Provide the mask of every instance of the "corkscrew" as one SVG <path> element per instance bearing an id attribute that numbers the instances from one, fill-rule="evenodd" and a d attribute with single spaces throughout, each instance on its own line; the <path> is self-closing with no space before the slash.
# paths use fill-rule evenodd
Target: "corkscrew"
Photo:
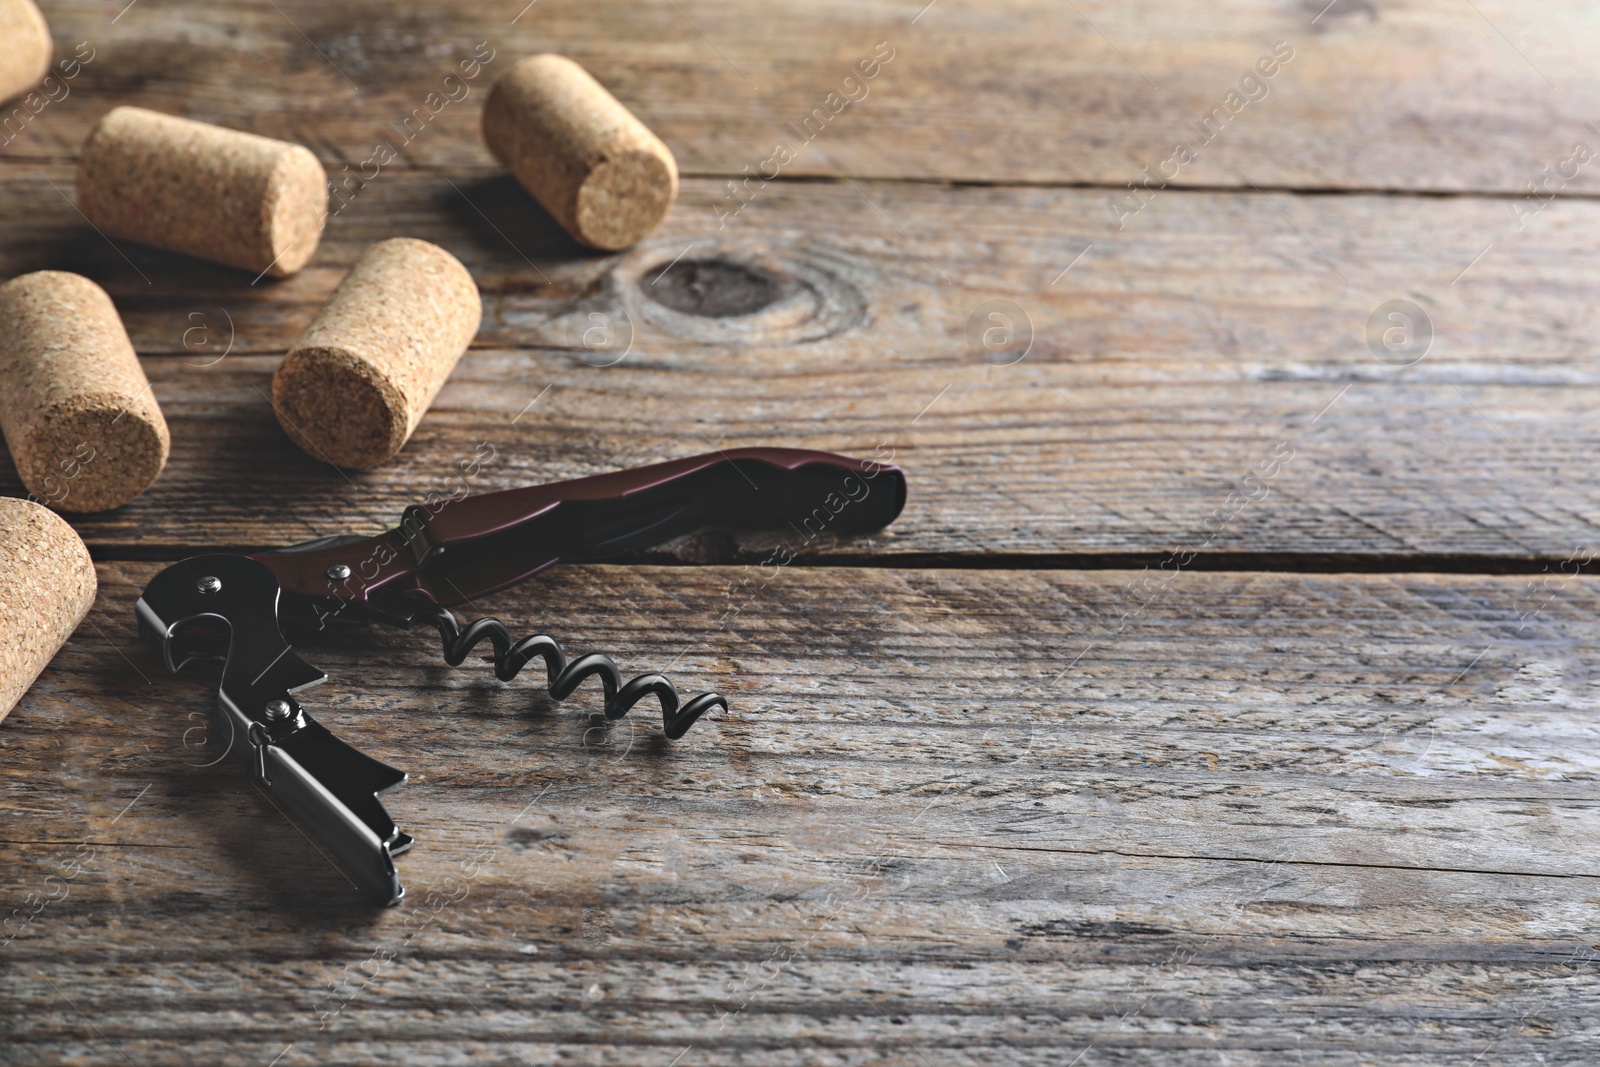
<path id="1" fill-rule="evenodd" d="M 615 662 L 603 653 L 592 653 L 569 662 L 558 642 L 546 635 L 536 635 L 514 643 L 511 633 L 498 619 L 482 618 L 463 629 L 459 619 L 448 608 L 424 603 L 418 610 L 418 616 L 433 624 L 441 633 L 446 663 L 458 667 L 481 641 L 489 639 L 494 650 L 494 674 L 502 681 L 510 681 L 534 658 L 542 659 L 546 668 L 548 692 L 558 701 L 567 699 L 583 680 L 594 675 L 601 679 L 604 690 L 604 714 L 608 720 L 619 720 L 640 700 L 654 694 L 661 704 L 664 736 L 672 740 L 680 739 L 700 716 L 713 707 L 728 708 L 726 698 L 715 692 L 701 693 L 680 707 L 681 698 L 672 683 L 660 674 L 639 675 L 625 683 Z"/>
<path id="2" fill-rule="evenodd" d="M 296 694 L 327 676 L 301 658 L 283 637 L 284 624 L 316 633 L 337 621 L 375 621 L 405 628 L 422 622 L 438 631 L 446 662 L 457 667 L 487 641 L 496 678 L 508 683 L 536 659 L 543 662 L 550 696 L 565 701 L 590 677 L 600 680 L 605 718 L 618 720 L 647 697 L 659 702 L 665 736 L 676 741 L 706 712 L 729 705 L 721 693 L 705 691 L 684 702 L 671 680 L 652 672 L 627 679 L 611 657 L 593 652 L 570 660 L 556 639 L 540 634 L 517 640 L 501 621 L 483 617 L 467 625 L 450 609 L 515 584 L 557 563 L 601 562 L 708 527 L 829 532 L 845 536 L 878 530 L 896 519 L 905 502 L 905 479 L 899 468 L 822 452 L 751 447 L 564 482 L 411 505 L 396 528 L 375 536 L 341 535 L 251 555 L 209 554 L 174 563 L 152 578 L 136 605 L 139 628 L 174 673 L 197 660 L 222 660 L 217 713 L 229 754 L 251 767 L 254 779 L 329 847 L 336 861 L 379 900 L 395 904 L 404 893 L 393 859 L 414 843 L 388 816 L 377 796 L 405 781 L 407 775 L 346 745 L 310 716 Z"/>

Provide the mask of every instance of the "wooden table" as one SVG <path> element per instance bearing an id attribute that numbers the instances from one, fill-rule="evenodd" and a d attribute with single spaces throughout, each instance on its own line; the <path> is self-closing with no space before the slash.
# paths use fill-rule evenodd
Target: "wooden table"
<path id="1" fill-rule="evenodd" d="M 88 619 L 0 730 L 3 1061 L 18 1063 L 1186 1064 L 1588 1064 L 1600 1057 L 1600 828 L 1597 811 L 1600 591 L 1581 571 L 1600 545 L 1597 167 L 1575 157 L 1600 153 L 1600 20 L 1588 7 L 1448 0 L 1263 2 L 550 0 L 393 4 L 369 0 L 42 0 L 61 54 L 93 54 L 64 97 L 9 127 L 0 170 L 0 277 L 50 267 L 88 274 L 115 297 L 173 430 L 172 460 L 158 484 L 119 512 L 73 519 L 98 561 L 101 595 Z M 426 633 L 360 629 L 304 651 L 332 675 L 310 704 L 342 737 L 413 775 L 387 806 L 419 844 L 400 861 L 408 900 L 375 910 L 207 737 L 214 675 L 167 676 L 136 639 L 132 601 L 165 561 L 388 526 L 487 443 L 474 492 L 537 483 L 722 448 L 769 443 L 895 458 L 911 480 L 904 518 L 879 537 L 795 541 L 792 566 L 760 566 L 783 538 L 705 534 L 614 565 L 555 570 L 482 606 L 508 621 L 729 696 L 734 704 L 671 745 L 645 714 L 598 730 L 592 692 L 554 706 L 536 685 L 445 666 Z M 127 102 L 308 144 L 347 193 L 310 268 L 277 283 L 98 236 L 70 203 L 77 147 L 96 117 Z M 485 296 L 484 329 L 401 456 L 374 472 L 342 473 L 302 455 L 281 433 L 266 400 L 275 363 L 367 243 L 402 234 L 439 242 L 469 265 Z M 581 252 L 494 163 L 477 134 L 486 86 L 518 57 L 543 49 L 578 58 L 670 144 L 685 175 L 679 202 L 658 234 L 616 256 Z M 465 100 L 432 111 L 428 96 L 472 53 L 492 54 Z M 1388 301 L 1407 301 L 1413 333 L 1384 339 Z M 384 143 L 401 158 L 359 177 Z M 0 491 L 24 493 L 6 461 Z"/>

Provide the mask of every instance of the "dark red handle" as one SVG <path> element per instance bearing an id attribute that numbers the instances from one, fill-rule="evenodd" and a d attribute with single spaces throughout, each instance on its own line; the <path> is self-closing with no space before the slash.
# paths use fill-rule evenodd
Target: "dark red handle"
<path id="1" fill-rule="evenodd" d="M 905 477 L 897 467 L 817 451 L 747 447 L 559 483 L 503 491 L 407 509 L 401 528 L 375 538 L 316 550 L 256 556 L 276 573 L 286 593 L 365 604 L 374 592 L 421 596 L 448 607 L 511 585 L 557 562 L 599 562 L 703 528 L 793 530 L 802 541 L 825 534 L 858 534 L 882 528 L 898 517 L 906 498 Z M 329 578 L 345 566 L 351 577 L 339 581 Z"/>

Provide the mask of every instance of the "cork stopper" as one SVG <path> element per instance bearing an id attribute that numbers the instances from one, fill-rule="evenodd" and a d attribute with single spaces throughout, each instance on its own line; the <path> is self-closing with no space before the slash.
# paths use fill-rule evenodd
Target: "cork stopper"
<path id="1" fill-rule="evenodd" d="M 7 101 L 36 85 L 48 74 L 54 46 L 45 19 L 33 0 L 0 0 L 0 41 L 5 45 L 0 51 L 0 101 Z"/>
<path id="2" fill-rule="evenodd" d="M 315 252 L 327 210 L 327 178 L 315 155 L 302 146 L 133 107 L 116 107 L 101 118 L 84 142 L 77 175 L 78 206 L 89 221 L 106 234 L 277 277 L 289 276 L 305 266 Z"/>
<path id="3" fill-rule="evenodd" d="M 556 54 L 543 54 L 522 59 L 496 82 L 485 105 L 482 122 L 485 141 L 492 152 L 556 220 L 578 241 L 596 249 L 615 250 L 630 246 L 656 229 L 677 194 L 679 171 L 668 147 L 576 62 Z"/>
<path id="4" fill-rule="evenodd" d="M 365 469 L 387 461 L 403 446 L 477 332 L 482 312 L 479 291 L 465 267 L 446 251 L 425 241 L 398 237 L 368 247 L 280 365 L 273 382 L 273 402 L 280 422 L 293 441 L 315 458 L 341 466 Z"/>
<path id="5" fill-rule="evenodd" d="M 93 602 L 97 588 L 95 572 L 88 551 L 67 522 L 43 506 L 18 498 L 0 498 L 0 722 L 4 719 L 86 615 Z"/>
<path id="6" fill-rule="evenodd" d="M 107 293 L 91 280 L 69 272 L 41 271 L 16 278 L 0 287 L 0 426 L 23 483 L 39 501 L 65 511 L 92 512 L 118 507 L 145 489 L 163 469 L 170 447 L 169 431 L 123 325 Z"/>

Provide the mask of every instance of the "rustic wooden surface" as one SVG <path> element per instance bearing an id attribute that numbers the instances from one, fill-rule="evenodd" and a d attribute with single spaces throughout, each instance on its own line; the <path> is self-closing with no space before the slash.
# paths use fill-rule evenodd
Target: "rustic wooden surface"
<path id="1" fill-rule="evenodd" d="M 487 1060 L 681 1062 L 1029 1063 L 1158 1061 L 1465 1062 L 1491 1046 L 1497 1062 L 1590 1062 L 1599 1044 L 1589 921 L 1600 871 L 1593 788 L 1600 731 L 1592 722 L 1600 591 L 1573 578 L 1531 619 L 1522 577 L 1181 574 L 1137 615 L 1122 618 L 1134 572 L 788 568 L 722 629 L 715 621 L 753 568 L 595 568 L 560 570 L 483 605 L 641 664 L 675 661 L 679 676 L 726 678 L 735 708 L 668 746 L 644 718 L 596 731 L 588 694 L 554 708 L 528 686 L 436 664 L 426 635 L 382 630 L 319 647 L 324 718 L 364 750 L 419 772 L 388 807 L 422 842 L 401 861 L 412 893 L 398 909 L 374 912 L 237 771 L 203 743 L 209 681 L 159 677 L 126 631 L 133 598 L 158 564 L 103 564 L 96 611 L 3 734 L 12 806 L 9 878 L 36 888 L 81 841 L 94 855 L 7 948 L 13 1038 L 28 1057 L 105 1056 L 109 1040 L 137 1064 L 241 1053 L 309 1062 L 455 1062 L 462 1043 Z"/>
<path id="2" fill-rule="evenodd" d="M 485 490 L 589 473 L 708 448 L 781 442 L 867 453 L 887 443 L 918 479 L 909 513 L 882 542 L 885 552 L 953 555 L 1151 553 L 1193 540 L 1201 522 L 1283 441 L 1295 452 L 1266 497 L 1231 521 L 1205 553 L 1448 556 L 1565 559 L 1600 515 L 1588 473 L 1600 442 L 1591 414 L 1600 401 L 1589 340 L 1598 324 L 1589 294 L 1600 286 L 1600 203 L 1558 203 L 1450 284 L 1498 231 L 1515 233 L 1499 200 L 1272 196 L 1317 247 L 1339 252 L 1348 285 L 1254 192 L 1171 194 L 1119 235 L 1103 213 L 1103 191 L 967 188 L 867 182 L 872 204 L 833 184 L 792 184 L 766 191 L 737 231 L 706 229 L 712 183 L 692 180 L 664 231 L 619 257 L 581 256 L 505 177 L 386 173 L 334 223 L 316 262 L 293 280 L 251 287 L 229 272 L 128 245 L 132 268 L 50 186 L 70 187 L 71 167 L 18 165 L 7 189 L 26 221 L 15 244 L 0 248 L 5 275 L 68 264 L 105 280 L 137 339 L 175 437 L 161 491 L 80 525 L 94 544 L 147 554 L 175 545 L 279 544 L 349 528 L 378 529 L 485 440 L 498 450 L 479 478 Z M 366 244 L 396 231 L 440 241 L 471 267 L 486 293 L 483 333 L 396 464 L 347 476 L 285 447 L 267 400 L 274 365 Z M 1422 361 L 1402 368 L 1377 361 L 1365 346 L 1366 319 L 1380 302 L 1406 295 L 1429 308 L 1438 340 Z M 1032 348 L 1014 365 L 990 365 L 969 352 L 966 333 L 975 308 L 1011 299 L 1033 323 Z M 753 312 L 732 318 L 684 313 L 719 283 Z M 583 333 L 603 320 L 612 347 L 585 349 Z M 1050 282 L 1090 242 L 1096 246 L 1058 285 Z M 875 203 L 912 243 L 882 224 Z M 0 485 L 22 491 L 8 467 Z"/>
<path id="3" fill-rule="evenodd" d="M 116 299 L 173 430 L 173 460 L 156 487 L 119 512 L 73 518 L 101 568 L 96 609 L 0 730 L 0 1063 L 855 1064 L 1590 1064 L 1600 1057 L 1597 588 L 1580 573 L 1598 546 L 1595 161 L 1537 202 L 1524 195 L 1581 142 L 1600 156 L 1600 18 L 1585 7 L 1434 0 L 1184 4 L 502 1 L 484 4 L 43 0 L 61 56 L 92 53 L 68 93 L 1 137 L 0 278 L 44 267 L 85 272 Z M 343 737 L 414 775 L 387 807 L 419 845 L 400 860 L 407 901 L 374 911 L 207 738 L 214 676 L 168 677 L 135 638 L 131 603 L 162 564 L 197 550 L 265 546 L 392 525 L 404 504 L 443 490 L 482 442 L 494 451 L 470 486 L 481 492 L 739 445 L 776 444 L 895 456 L 912 486 L 905 516 L 882 535 L 796 544 L 798 566 L 757 567 L 779 537 L 701 534 L 612 566 L 557 570 L 480 605 L 514 625 L 729 695 L 734 705 L 669 745 L 647 714 L 599 729 L 590 691 L 554 706 L 534 683 L 444 666 L 427 634 L 357 628 L 305 650 L 331 677 L 311 705 Z M 337 177 L 361 164 L 473 52 L 495 58 L 333 219 L 309 269 L 276 283 L 99 237 L 70 205 L 77 144 L 104 109 L 129 102 L 307 143 Z M 398 234 L 438 241 L 468 264 L 486 297 L 483 331 L 401 457 L 378 471 L 342 474 L 285 441 L 265 400 L 276 361 L 367 243 Z M 516 56 L 560 50 L 584 62 L 671 145 L 686 176 L 680 201 L 658 234 L 618 256 L 580 251 L 498 170 L 476 136 L 483 92 Z M 1131 214 L 1128 188 L 1281 41 L 1294 55 L 1170 187 Z M 730 192 L 881 41 L 894 58 L 773 182 Z M 1426 309 L 1432 345 L 1386 363 L 1368 349 L 1369 317 L 1396 298 Z M 975 342 L 997 300 L 1022 329 L 997 352 Z M 0 493 L 24 492 L 0 454 Z"/>

